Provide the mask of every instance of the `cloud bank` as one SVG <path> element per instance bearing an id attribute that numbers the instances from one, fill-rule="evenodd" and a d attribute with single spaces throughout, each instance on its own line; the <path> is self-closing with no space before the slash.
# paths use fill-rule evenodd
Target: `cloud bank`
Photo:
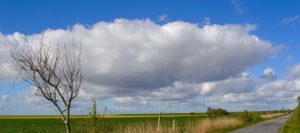
<path id="1" fill-rule="evenodd" d="M 255 89 L 256 82 L 249 74 L 243 73 L 246 69 L 254 66 L 270 57 L 277 49 L 269 42 L 258 37 L 250 32 L 256 29 L 254 25 L 224 24 L 226 25 L 211 24 L 200 26 L 189 22 L 177 21 L 171 22 L 161 25 L 147 19 L 137 20 L 117 19 L 112 22 L 99 22 L 91 26 L 86 26 L 77 24 L 68 29 L 48 29 L 44 31 L 45 35 L 44 42 L 54 44 L 67 44 L 73 41 L 82 44 L 82 57 L 83 71 L 85 78 L 85 88 L 81 92 L 81 98 L 89 99 L 90 97 L 107 98 L 118 103 L 128 101 L 139 100 L 142 105 L 158 103 L 149 103 L 149 100 L 182 101 L 192 98 L 202 96 L 209 96 L 230 94 L 232 95 L 250 92 Z M 15 76 L 15 72 L 11 71 L 9 67 L 9 50 L 23 45 L 26 37 L 31 45 L 37 45 L 41 38 L 42 33 L 30 35 L 26 35 L 19 33 L 15 33 L 11 35 L 6 35 L 0 34 L 0 73 L 0 82 L 9 79 Z"/>

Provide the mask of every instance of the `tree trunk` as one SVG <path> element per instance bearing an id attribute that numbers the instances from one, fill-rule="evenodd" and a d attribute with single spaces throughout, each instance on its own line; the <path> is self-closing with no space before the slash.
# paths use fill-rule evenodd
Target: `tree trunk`
<path id="1" fill-rule="evenodd" d="M 66 133 L 71 133 L 71 129 L 69 120 L 67 120 L 63 123 L 65 124 Z"/>
<path id="2" fill-rule="evenodd" d="M 66 124 L 66 133 L 71 133 L 71 129 L 70 120 L 70 111 L 71 105 L 70 107 L 71 103 L 71 98 L 68 102 L 67 107 L 67 111 Z"/>

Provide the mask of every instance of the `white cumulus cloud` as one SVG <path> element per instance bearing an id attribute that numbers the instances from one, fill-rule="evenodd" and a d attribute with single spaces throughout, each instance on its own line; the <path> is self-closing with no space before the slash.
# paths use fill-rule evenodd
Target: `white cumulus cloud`
<path id="1" fill-rule="evenodd" d="M 273 80 L 277 78 L 277 74 L 275 72 L 272 68 L 266 68 L 263 72 L 261 76 L 264 80 L 265 79 Z"/>
<path id="2" fill-rule="evenodd" d="M 85 89 L 81 90 L 79 98 L 88 99 L 92 97 L 107 98 L 119 103 L 129 103 L 135 100 L 139 100 L 142 105 L 149 104 L 147 100 L 182 100 L 202 96 L 231 94 L 236 95 L 240 93 L 249 93 L 254 90 L 256 82 L 249 74 L 243 73 L 247 68 L 252 67 L 270 57 L 270 55 L 278 49 L 269 42 L 260 38 L 251 32 L 256 29 L 254 25 L 224 24 L 226 25 L 211 24 L 202 26 L 192 23 L 180 21 L 169 22 L 165 24 L 161 25 L 147 19 L 136 20 L 118 19 L 112 22 L 99 22 L 89 27 L 79 24 L 77 24 L 68 29 L 48 29 L 44 31 L 45 33 L 44 42 L 53 44 L 60 43 L 67 44 L 73 41 L 82 44 L 82 64 Z M 11 35 L 6 35 L 0 34 L 0 73 L 0 81 L 14 77 L 15 73 L 10 70 L 9 51 L 19 46 L 24 43 L 24 38 L 28 39 L 30 45 L 36 45 L 40 40 L 42 33 L 27 35 L 16 33 Z M 184 103 L 179 103 L 185 106 L 189 106 Z M 30 101 L 34 100 L 27 97 Z"/>

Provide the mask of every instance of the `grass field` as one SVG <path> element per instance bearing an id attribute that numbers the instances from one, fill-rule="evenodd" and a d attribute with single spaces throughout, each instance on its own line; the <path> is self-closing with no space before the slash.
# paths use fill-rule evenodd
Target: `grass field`
<path id="1" fill-rule="evenodd" d="M 287 122 L 281 130 L 281 133 L 300 133 L 300 106 L 298 106 L 295 110 L 294 112 Z"/>
<path id="2" fill-rule="evenodd" d="M 162 114 L 160 124 L 163 130 L 168 130 L 172 127 L 173 123 L 173 119 L 175 119 L 176 131 L 179 132 L 187 132 L 187 130 L 194 129 L 198 128 L 203 130 L 203 126 L 210 128 L 215 128 L 214 132 L 222 133 L 236 128 L 241 127 L 260 121 L 260 119 L 247 123 L 242 123 L 238 121 L 242 121 L 241 116 L 242 112 L 235 112 L 226 117 L 226 119 L 218 119 L 221 117 L 214 117 L 208 118 L 208 115 L 205 113 L 197 113 L 192 115 L 188 113 L 174 114 Z M 0 116 L 0 133 L 64 133 L 64 127 L 61 120 L 60 120 L 59 116 Z M 129 114 L 127 115 L 120 115 L 100 116 L 100 123 L 111 132 L 129 132 L 127 131 L 120 131 L 120 129 L 127 129 L 131 132 L 138 129 L 137 133 L 138 132 L 145 129 L 139 129 L 146 125 L 148 129 L 156 130 L 158 118 L 159 114 Z M 83 131 L 82 129 L 87 127 L 87 125 L 90 121 L 89 116 L 72 116 L 72 131 L 76 133 L 91 132 L 86 130 Z M 224 123 L 228 123 L 227 127 L 220 126 L 217 130 L 216 125 L 224 125 Z M 255 112 L 255 114 L 262 114 L 265 112 Z M 232 124 L 239 123 L 236 125 Z M 202 125 L 201 128 L 199 125 Z M 252 114 L 248 116 L 252 116 Z"/>
<path id="3" fill-rule="evenodd" d="M 120 115 L 107 115 L 103 117 L 107 118 L 141 118 L 150 118 L 154 117 L 156 118 L 160 115 L 158 114 L 124 114 Z M 48 116 L 0 116 L 0 120 L 3 119 L 59 119 L 60 117 L 61 116 L 50 115 Z M 193 117 L 197 116 L 202 117 L 207 117 L 207 114 L 205 113 L 197 113 L 192 115 L 187 113 L 183 113 L 179 114 L 162 114 L 162 117 L 172 117 L 173 119 L 174 115 L 176 117 Z M 88 116 L 80 115 L 74 115 L 70 117 L 74 119 L 81 119 L 88 118 Z M 100 116 L 102 117 L 104 116 Z"/>
<path id="4" fill-rule="evenodd" d="M 20 132 L 24 133 L 55 132 L 60 132 L 65 130 L 59 117 L 60 116 L 0 116 L 0 133 L 13 133 Z M 122 115 L 106 116 L 100 120 L 105 121 L 110 124 L 111 128 L 115 128 L 124 127 L 128 125 L 136 124 L 141 123 L 156 123 L 158 119 L 159 114 L 146 114 L 142 115 Z M 207 114 L 196 114 L 192 115 L 186 114 L 176 114 L 175 120 L 177 126 L 183 126 L 187 123 L 193 122 L 207 117 Z M 72 116 L 72 123 L 74 131 L 79 130 L 82 124 L 86 123 L 88 120 L 88 116 Z M 162 114 L 161 121 L 162 125 L 170 126 L 173 119 L 175 115 L 173 114 Z"/>

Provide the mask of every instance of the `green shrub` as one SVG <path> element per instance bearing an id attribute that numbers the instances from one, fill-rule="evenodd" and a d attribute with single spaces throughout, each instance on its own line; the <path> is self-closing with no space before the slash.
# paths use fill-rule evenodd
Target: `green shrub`
<path id="1" fill-rule="evenodd" d="M 224 109 L 218 108 L 216 111 L 216 115 L 219 116 L 229 115 L 228 111 Z"/>
<path id="2" fill-rule="evenodd" d="M 229 115 L 228 111 L 224 109 L 220 108 L 215 109 L 208 107 L 207 112 L 207 113 L 209 117 L 212 116 L 222 116 Z"/>
<path id="3" fill-rule="evenodd" d="M 92 98 L 92 106 L 89 113 L 89 117 L 87 118 L 85 122 L 81 123 L 80 133 L 109 133 L 113 131 L 113 124 L 111 120 L 112 119 L 106 118 L 105 117 L 107 110 L 107 108 L 106 107 L 102 115 L 98 115 L 97 110 L 97 100 L 96 98 Z"/>
<path id="4" fill-rule="evenodd" d="M 251 122 L 260 121 L 262 118 L 258 115 L 260 114 L 256 113 L 252 112 L 252 113 L 247 111 L 246 109 L 242 114 L 241 112 L 241 117 L 243 121 L 247 123 L 247 122 Z"/>

